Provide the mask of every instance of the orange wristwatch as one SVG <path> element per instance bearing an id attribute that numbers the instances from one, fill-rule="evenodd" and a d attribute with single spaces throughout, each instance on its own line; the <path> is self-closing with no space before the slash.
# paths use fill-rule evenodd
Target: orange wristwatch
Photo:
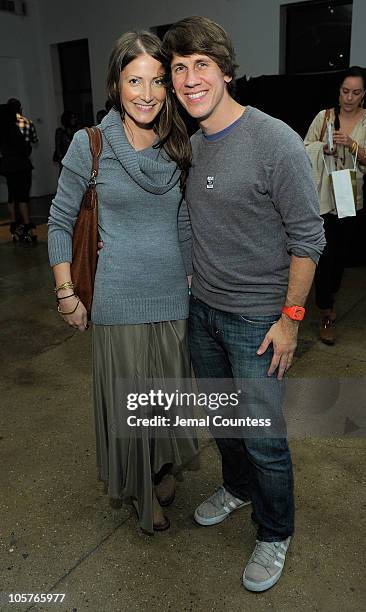
<path id="1" fill-rule="evenodd" d="M 305 309 L 304 307 L 295 305 L 296 306 L 284 306 L 282 309 L 282 313 L 286 314 L 289 318 L 295 321 L 302 321 L 305 315 Z"/>

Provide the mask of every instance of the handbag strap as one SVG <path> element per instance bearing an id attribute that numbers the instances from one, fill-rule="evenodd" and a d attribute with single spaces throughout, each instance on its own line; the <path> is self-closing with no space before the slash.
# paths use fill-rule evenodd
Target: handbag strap
<path id="1" fill-rule="evenodd" d="M 87 132 L 89 139 L 89 144 L 90 150 L 92 157 L 92 165 L 91 174 L 89 182 L 89 186 L 97 184 L 95 180 L 98 174 L 99 168 L 99 160 L 102 150 L 102 137 L 100 129 L 94 126 L 90 128 L 88 127 L 84 128 Z"/>
<path id="2" fill-rule="evenodd" d="M 356 144 L 357 144 L 354 156 L 351 153 L 354 164 L 353 170 L 355 173 L 356 169 L 357 161 L 358 150 L 359 146 L 357 142 Z"/>
<path id="3" fill-rule="evenodd" d="M 331 109 L 326 109 L 324 119 L 322 126 L 322 128 L 320 134 L 319 141 L 322 142 L 325 133 L 327 121 L 329 120 L 330 116 Z"/>

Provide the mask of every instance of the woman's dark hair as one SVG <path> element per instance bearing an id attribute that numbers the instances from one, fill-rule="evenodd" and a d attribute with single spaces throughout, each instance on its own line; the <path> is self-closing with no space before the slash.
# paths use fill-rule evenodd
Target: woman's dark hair
<path id="1" fill-rule="evenodd" d="M 142 54 L 146 53 L 162 64 L 163 60 L 161 49 L 161 42 L 157 36 L 146 31 L 127 32 L 118 39 L 112 52 L 109 61 L 107 80 L 107 86 L 108 98 L 114 108 L 120 112 L 123 121 L 124 111 L 120 98 L 119 88 L 121 71 L 132 61 Z M 178 112 L 176 100 L 170 89 L 167 89 L 167 95 L 162 109 L 153 122 L 153 127 L 159 138 L 159 142 L 153 146 L 163 148 L 171 159 L 176 162 L 181 172 L 181 184 L 183 188 L 191 163 L 191 150 L 190 143 L 185 125 Z"/>
<path id="2" fill-rule="evenodd" d="M 211 58 L 219 67 L 224 75 L 231 77 L 232 79 L 227 85 L 228 92 L 232 95 L 235 89 L 235 77 L 237 67 L 234 48 L 231 40 L 229 36 L 222 26 L 205 17 L 196 16 L 192 16 L 183 19 L 172 26 L 166 33 L 163 40 L 162 49 L 164 56 L 164 61 L 170 74 L 170 66 L 174 54 L 182 56 L 187 56 L 197 54 L 205 55 Z"/>
<path id="3" fill-rule="evenodd" d="M 345 80 L 349 77 L 356 77 L 361 78 L 363 85 L 363 89 L 366 90 L 366 82 L 365 71 L 361 67 L 357 66 L 352 66 L 347 69 L 343 74 L 339 84 L 339 88 L 341 88 Z M 334 126 L 336 130 L 340 130 L 340 121 L 339 119 L 340 107 L 339 103 L 335 105 L 334 110 L 335 117 Z"/>

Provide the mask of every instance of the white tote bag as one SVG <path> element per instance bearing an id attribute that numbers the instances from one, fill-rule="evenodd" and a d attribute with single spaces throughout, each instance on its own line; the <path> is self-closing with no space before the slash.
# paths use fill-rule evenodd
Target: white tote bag
<path id="1" fill-rule="evenodd" d="M 354 162 L 353 169 L 348 169 L 329 171 L 323 154 L 324 164 L 331 181 L 332 189 L 336 206 L 337 214 L 339 218 L 354 216 L 356 216 L 356 204 L 357 194 L 356 175 L 357 147 L 353 161 Z"/>

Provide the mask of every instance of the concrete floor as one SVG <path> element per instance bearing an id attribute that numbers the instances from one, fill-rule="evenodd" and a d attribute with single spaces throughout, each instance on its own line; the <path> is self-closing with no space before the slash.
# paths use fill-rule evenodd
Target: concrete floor
<path id="1" fill-rule="evenodd" d="M 298 356 L 291 372 L 292 393 L 299 389 L 298 404 L 309 408 L 309 416 L 320 417 L 307 400 L 316 385 L 328 379 L 347 378 L 363 410 L 352 411 L 346 400 L 344 411 L 334 400 L 335 432 L 331 436 L 319 421 L 319 429 L 300 440 L 296 434 L 291 441 L 295 469 L 297 518 L 296 535 L 289 550 L 284 575 L 274 588 L 262 594 L 247 593 L 241 586 L 241 573 L 254 545 L 255 535 L 248 508 L 243 508 L 218 527 L 202 528 L 193 524 L 192 509 L 220 483 L 220 463 L 215 446 L 209 439 L 201 439 L 201 470 L 186 472 L 179 485 L 176 502 L 168 512 L 172 522 L 171 530 L 151 538 L 138 531 L 135 516 L 128 507 L 112 511 L 96 479 L 90 385 L 90 332 L 81 335 L 68 329 L 56 314 L 50 273 L 47 262 L 45 232 L 42 228 L 38 246 L 26 248 L 12 246 L 5 231 L 0 235 L 1 407 L 0 419 L 1 487 L 1 592 L 6 593 L 65 593 L 64 604 L 7 605 L 3 595 L 0 610 L 56 610 L 85 612 L 152 611 L 277 611 L 357 612 L 365 609 L 365 458 L 364 385 L 366 370 L 366 268 L 347 269 L 339 305 L 338 344 L 328 348 L 316 340 L 316 316 L 312 306 L 301 329 Z M 292 401 L 287 407 L 291 418 Z"/>

